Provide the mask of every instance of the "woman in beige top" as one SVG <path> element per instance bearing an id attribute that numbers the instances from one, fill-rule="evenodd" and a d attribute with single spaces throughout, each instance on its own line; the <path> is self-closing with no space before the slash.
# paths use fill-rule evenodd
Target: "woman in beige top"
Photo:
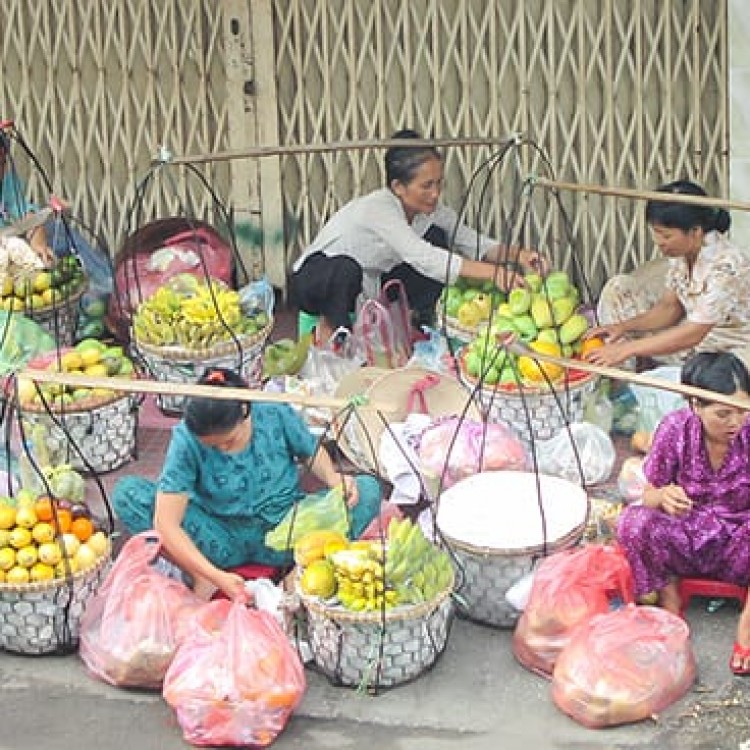
<path id="1" fill-rule="evenodd" d="M 586 355 L 592 363 L 613 366 L 633 357 L 660 358 L 666 355 L 678 355 L 682 360 L 695 351 L 730 351 L 750 365 L 750 254 L 730 243 L 726 236 L 732 222 L 727 210 L 694 204 L 654 200 L 647 203 L 646 218 L 655 242 L 668 260 L 663 292 L 657 302 L 646 310 L 627 318 L 606 323 L 592 330 L 589 335 L 604 335 L 607 344 Z M 658 188 L 659 192 L 700 196 L 707 195 L 701 187 L 689 181 L 678 181 Z M 606 286 L 601 298 L 607 296 Z"/>

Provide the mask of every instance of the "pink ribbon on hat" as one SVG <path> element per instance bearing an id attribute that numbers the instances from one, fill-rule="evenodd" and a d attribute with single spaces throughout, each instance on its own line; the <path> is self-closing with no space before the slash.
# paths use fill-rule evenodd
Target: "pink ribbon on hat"
<path id="1" fill-rule="evenodd" d="M 427 375 L 413 384 L 410 389 L 407 402 L 407 413 L 413 413 L 419 408 L 419 413 L 428 414 L 428 405 L 426 399 L 425 392 L 430 389 L 436 386 L 440 383 L 440 377 L 434 373 L 428 373 Z"/>

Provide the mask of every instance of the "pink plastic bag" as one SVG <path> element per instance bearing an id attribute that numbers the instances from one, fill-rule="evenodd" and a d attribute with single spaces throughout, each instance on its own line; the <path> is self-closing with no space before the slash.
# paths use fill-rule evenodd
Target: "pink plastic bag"
<path id="1" fill-rule="evenodd" d="M 198 614 L 190 633 L 180 646 L 164 680 L 163 697 L 174 708 L 186 742 L 201 746 L 267 746 L 277 737 L 302 699 L 306 686 L 304 670 L 298 655 L 274 617 L 266 612 L 253 610 L 240 603 L 218 600 L 205 605 Z"/>
<path id="2" fill-rule="evenodd" d="M 113 685 L 157 689 L 161 687 L 164 676 L 191 618 L 204 603 L 182 582 L 165 576 L 151 565 L 160 552 L 161 542 L 157 532 L 151 531 L 134 536 L 126 543 L 101 587 L 88 602 L 82 619 L 79 652 L 89 672 L 98 678 Z"/>
<path id="3" fill-rule="evenodd" d="M 614 599 L 628 604 L 633 601 L 633 581 L 629 563 L 618 546 L 592 544 L 555 553 L 541 561 L 535 573 L 528 602 L 516 626 L 513 637 L 513 653 L 523 666 L 545 677 L 550 677 L 560 653 L 580 626 L 587 623 L 593 616 L 608 612 Z"/>
<path id="4" fill-rule="evenodd" d="M 392 279 L 383 286 L 378 298 L 365 301 L 359 312 L 354 328 L 354 333 L 368 365 L 391 369 L 399 368 L 405 366 L 411 357 L 413 352 L 410 321 L 410 313 L 404 284 L 398 279 Z"/>
<path id="5" fill-rule="evenodd" d="M 529 464 L 528 453 L 523 444 L 507 426 L 494 423 L 484 423 L 469 419 L 453 417 L 437 420 L 424 431 L 420 438 L 417 453 L 423 468 L 442 480 L 442 488 L 448 488 L 457 482 L 480 471 L 499 470 L 525 470 Z"/>
<path id="6" fill-rule="evenodd" d="M 585 726 L 595 728 L 617 725 L 642 720 L 659 713 L 686 694 L 695 680 L 696 666 L 687 624 L 679 617 L 661 608 L 631 605 L 625 608 L 595 617 L 577 630 L 558 658 L 552 678 L 552 697 L 558 708 Z"/>

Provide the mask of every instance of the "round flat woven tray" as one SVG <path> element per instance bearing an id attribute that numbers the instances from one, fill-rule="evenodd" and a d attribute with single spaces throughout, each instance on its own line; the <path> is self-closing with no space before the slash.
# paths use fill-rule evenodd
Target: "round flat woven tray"
<path id="1" fill-rule="evenodd" d="M 443 331 L 450 338 L 464 343 L 468 343 L 474 340 L 478 334 L 478 327 L 471 328 L 461 325 L 457 319 L 443 316 L 442 310 L 438 310 L 436 314 L 436 323 L 438 330 Z"/>
<path id="2" fill-rule="evenodd" d="M 132 339 L 139 350 L 165 360 L 185 362 L 195 362 L 235 355 L 239 349 L 247 349 L 264 343 L 273 330 L 274 321 L 270 320 L 266 326 L 255 333 L 238 336 L 234 339 L 229 339 L 203 349 L 190 349 L 179 346 L 159 346 L 144 342 L 136 337 L 135 332 L 131 333 Z"/>
<path id="3" fill-rule="evenodd" d="M 88 288 L 88 281 L 85 277 L 77 288 L 65 296 L 55 300 L 52 304 L 41 307 L 37 307 L 29 308 L 25 314 L 32 318 L 39 317 L 46 317 L 58 310 L 77 304 L 80 299 Z"/>
<path id="4" fill-rule="evenodd" d="M 18 594 L 46 592 L 52 591 L 56 589 L 63 589 L 71 584 L 75 584 L 97 573 L 110 562 L 111 556 L 111 551 L 97 559 L 95 564 L 83 570 L 79 570 L 72 576 L 68 578 L 57 578 L 47 581 L 18 584 L 0 583 L 0 598 L 5 594 Z"/>

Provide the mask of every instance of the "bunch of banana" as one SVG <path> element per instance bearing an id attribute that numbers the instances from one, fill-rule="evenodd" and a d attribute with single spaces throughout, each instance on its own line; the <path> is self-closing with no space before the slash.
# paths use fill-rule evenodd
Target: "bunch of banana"
<path id="1" fill-rule="evenodd" d="M 388 588 L 395 590 L 401 603 L 419 603 L 433 599 L 453 583 L 453 571 L 449 555 L 432 544 L 425 538 L 420 526 L 406 518 L 402 520 L 393 519 L 388 526 L 387 552 L 384 567 L 385 580 Z"/>
<path id="2" fill-rule="evenodd" d="M 219 282 L 212 280 L 207 283 L 196 280 L 191 287 L 182 292 L 175 289 L 168 283 L 158 288 L 154 294 L 139 305 L 132 320 L 134 338 L 138 341 L 157 346 L 177 345 L 189 349 L 206 349 L 218 343 L 227 341 L 235 337 L 255 333 L 268 323 L 266 314 L 249 317 L 243 315 L 238 292 L 228 288 Z"/>
<path id="3" fill-rule="evenodd" d="M 383 564 L 366 549 L 350 548 L 333 553 L 330 558 L 335 570 L 337 597 L 343 606 L 354 611 L 374 611 L 395 606 L 399 603 L 398 594 L 394 591 L 385 589 Z"/>

